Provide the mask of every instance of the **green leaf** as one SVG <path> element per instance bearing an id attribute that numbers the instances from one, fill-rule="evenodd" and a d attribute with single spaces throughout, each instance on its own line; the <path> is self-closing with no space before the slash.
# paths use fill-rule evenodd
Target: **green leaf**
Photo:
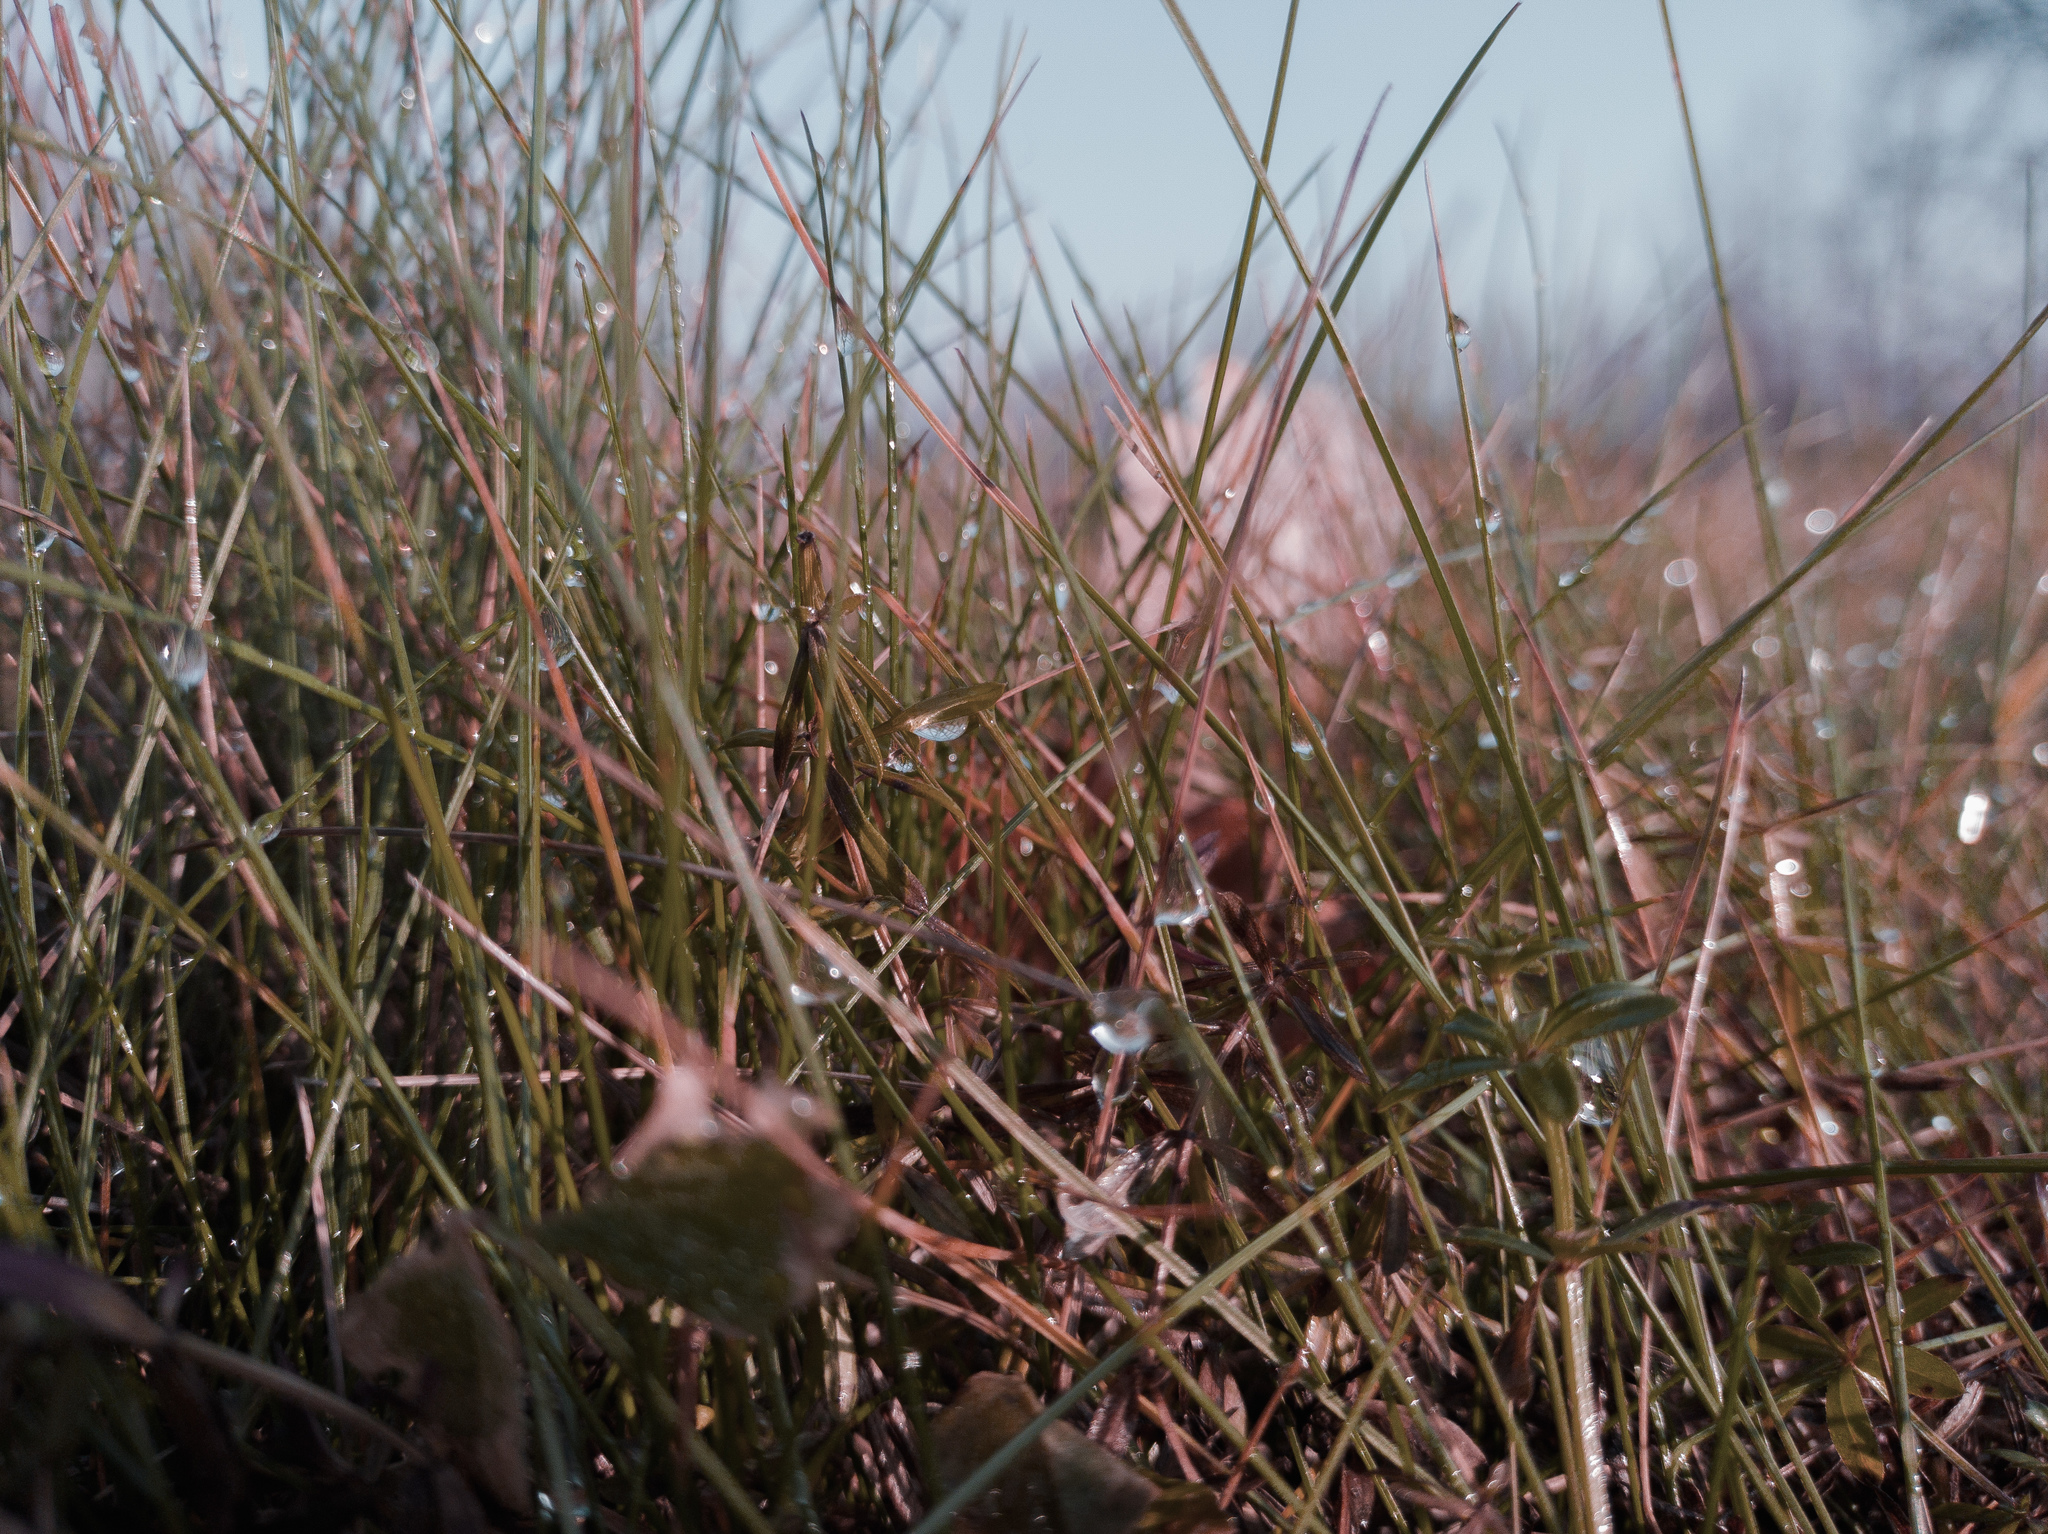
<path id="1" fill-rule="evenodd" d="M 1443 1024 L 1443 1031 L 1448 1034 L 1475 1041 L 1496 1052 L 1505 1052 L 1511 1043 L 1496 1021 L 1468 1009 L 1461 1009 Z"/>
<path id="2" fill-rule="evenodd" d="M 1427 1064 L 1393 1087 L 1381 1101 L 1389 1103 L 1504 1068 L 1509 1062 L 1495 1055 L 1443 1059 Z"/>
<path id="3" fill-rule="evenodd" d="M 1829 1432 L 1845 1468 L 1855 1474 L 1876 1478 L 1883 1477 L 1885 1466 L 1876 1433 L 1862 1398 L 1861 1388 L 1854 1370 L 1844 1369 L 1830 1382 L 1827 1392 L 1826 1417 Z"/>
<path id="4" fill-rule="evenodd" d="M 780 1149 L 762 1139 L 728 1137 L 655 1145 L 631 1175 L 613 1184 L 606 1197 L 544 1221 L 536 1236 L 550 1251 L 574 1250 L 594 1260 L 618 1283 L 675 1301 L 728 1334 L 763 1335 L 790 1306 L 809 1297 L 837 1247 L 852 1233 L 854 1222 L 848 1207 L 831 1199 Z"/>
<path id="5" fill-rule="evenodd" d="M 1779 1264 L 1772 1268 L 1772 1279 L 1780 1294 L 1795 1313 L 1811 1322 L 1819 1322 L 1823 1311 L 1823 1300 L 1813 1281 L 1801 1270 L 1786 1264 Z"/>
<path id="6" fill-rule="evenodd" d="M 1714 1207 L 1713 1202 L 1705 1200 L 1676 1200 L 1656 1207 L 1608 1232 L 1603 1244 L 1634 1239 L 1647 1235 L 1699 1210 Z"/>
<path id="7" fill-rule="evenodd" d="M 1539 1117 L 1554 1123 L 1568 1123 L 1576 1119 L 1583 1102 L 1577 1073 L 1563 1055 L 1552 1055 L 1519 1067 L 1514 1074 L 1516 1088 Z"/>
<path id="8" fill-rule="evenodd" d="M 1754 1351 L 1759 1358 L 1776 1361 L 1818 1360 L 1843 1361 L 1843 1349 L 1830 1338 L 1795 1328 L 1772 1325 L 1758 1327 L 1753 1340 Z"/>
<path id="9" fill-rule="evenodd" d="M 1792 1253 L 1788 1257 L 1789 1262 L 1803 1268 L 1812 1269 L 1831 1267 L 1863 1267 L 1872 1265 L 1881 1260 L 1881 1252 L 1874 1246 L 1862 1242 L 1842 1241 L 1821 1244 Z"/>
<path id="10" fill-rule="evenodd" d="M 1483 936 L 1426 939 L 1426 947 L 1451 953 L 1475 963 L 1491 980 L 1498 982 L 1522 971 L 1541 972 L 1549 959 L 1561 954 L 1591 952 L 1591 945 L 1585 939 L 1571 938 L 1551 939 L 1521 938 L 1509 929 L 1492 929 Z"/>
<path id="11" fill-rule="evenodd" d="M 1596 1037 L 1640 1027 L 1669 1015 L 1678 1005 L 1672 997 L 1632 982 L 1608 982 L 1586 988 L 1564 1001 L 1554 1011 L 1535 1040 L 1540 1050 L 1555 1050 Z"/>
<path id="12" fill-rule="evenodd" d="M 1922 1282 L 1901 1293 L 1901 1322 L 1908 1326 L 1919 1324 L 1942 1312 L 1962 1297 L 1972 1286 L 1972 1280 L 1959 1276 L 1933 1279 Z"/>
<path id="13" fill-rule="evenodd" d="M 1951 1365 L 1927 1349 L 1910 1345 L 1905 1350 L 1907 1380 L 1910 1394 L 1929 1396 L 1945 1400 L 1954 1399 L 1963 1395 L 1964 1385 L 1959 1375 Z"/>
<path id="14" fill-rule="evenodd" d="M 1453 1243 L 1462 1247 L 1490 1247 L 1522 1255 L 1546 1264 L 1551 1260 L 1552 1252 L 1529 1240 L 1502 1229 L 1479 1227 L 1462 1227 L 1451 1238 Z"/>
<path id="15" fill-rule="evenodd" d="M 1961 1395 L 1964 1385 L 1955 1370 L 1937 1355 L 1919 1346 L 1908 1346 L 1905 1350 L 1908 1394 L 1953 1399 Z M 1879 1340 L 1875 1332 L 1867 1332 L 1857 1348 L 1856 1365 L 1873 1378 L 1883 1378 L 1888 1370 L 1882 1366 Z"/>
<path id="16" fill-rule="evenodd" d="M 1007 689 L 1002 682 L 990 682 L 950 689 L 899 709 L 877 729 L 878 736 L 907 730 L 924 738 L 941 740 L 957 738 L 976 714 L 993 707 Z"/>

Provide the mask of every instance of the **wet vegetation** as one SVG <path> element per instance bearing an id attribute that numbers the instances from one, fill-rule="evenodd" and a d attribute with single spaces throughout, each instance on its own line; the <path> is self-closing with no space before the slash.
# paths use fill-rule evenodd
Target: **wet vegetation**
<path id="1" fill-rule="evenodd" d="M 1367 141 L 1321 222 L 1265 164 L 1293 49 L 1311 44 L 1277 11 L 1270 99 L 1228 101 L 1173 0 L 1165 1 L 1242 154 L 1222 277 L 1177 329 L 1057 298 L 1051 240 L 1004 167 L 1002 108 L 940 177 L 944 19 L 912 3 L 803 11 L 768 43 L 736 6 L 270 2 L 225 66 L 219 33 L 150 1 L 17 11 L 6 32 L 0 139 L 0 1529 L 1197 1531 L 2035 1528 L 2048 1515 L 2048 617 L 2023 330 L 1919 428 L 1754 399 L 1709 219 L 1718 302 L 1692 382 L 1653 430 L 1616 432 L 1540 327 L 1525 386 L 1434 254 L 1381 241 L 1430 144 Z M 1390 358 L 1346 305 L 1366 265 L 1423 256 L 1435 346 Z M 1425 87 L 1455 109 L 1514 17 Z M 810 111 L 765 106 L 774 67 L 811 71 Z"/>

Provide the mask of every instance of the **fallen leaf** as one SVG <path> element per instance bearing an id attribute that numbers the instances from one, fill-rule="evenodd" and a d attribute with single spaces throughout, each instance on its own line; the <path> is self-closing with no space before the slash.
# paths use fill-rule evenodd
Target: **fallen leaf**
<path id="1" fill-rule="evenodd" d="M 499 1304 L 464 1225 L 446 1220 L 381 1272 L 343 1311 L 339 1336 L 344 1357 L 361 1375 L 378 1380 L 415 1415 L 429 1443 L 506 1508 L 524 1508 L 529 1488 L 523 1370 L 516 1337 Z"/>
<path id="2" fill-rule="evenodd" d="M 1208 1534 L 1230 1528 L 1207 1489 L 1190 1483 L 1161 1483 L 1113 1455 L 1066 1422 L 1054 1423 L 1011 1459 L 995 1482 L 955 1518 L 954 1534 Z M 935 1478 L 940 1492 L 959 1485 L 1016 1438 L 1043 1408 L 1037 1395 L 1014 1376 L 983 1372 L 970 1378 L 931 1426 Z"/>
<path id="3" fill-rule="evenodd" d="M 593 1260 L 620 1284 L 675 1301 L 727 1334 L 757 1336 L 812 1291 L 857 1222 L 849 1205 L 818 1185 L 778 1147 L 755 1137 L 729 1134 L 705 1141 L 669 1140 L 639 1147 L 632 1169 L 579 1210 L 557 1214 L 543 1223 L 536 1236 L 550 1251 L 574 1250 Z"/>

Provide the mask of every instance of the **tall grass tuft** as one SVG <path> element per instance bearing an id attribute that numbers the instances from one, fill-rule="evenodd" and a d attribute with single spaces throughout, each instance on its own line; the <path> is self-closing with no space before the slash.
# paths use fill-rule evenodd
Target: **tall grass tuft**
<path id="1" fill-rule="evenodd" d="M 2048 591 L 2021 356 L 2042 315 L 1926 425 L 1773 411 L 1750 393 L 1704 177 L 1694 176 L 1717 311 L 1691 386 L 1652 431 L 1622 430 L 1544 354 L 1525 390 L 1442 254 L 1387 249 L 1381 232 L 1505 23 L 1446 68 L 1421 142 L 1365 148 L 1325 226 L 1267 174 L 1299 18 L 1277 20 L 1271 97 L 1232 103 L 1174 0 L 1165 15 L 1235 138 L 1247 216 L 1215 234 L 1226 276 L 1178 331 L 1065 304 L 1003 154 L 1018 72 L 931 195 L 949 140 L 919 55 L 946 20 L 916 4 L 820 6 L 765 45 L 720 1 L 268 4 L 223 21 L 134 3 L 16 8 L 2 79 L 0 695 L 0 1528 L 959 1530 L 2018 1529 L 2048 1515 L 2048 1168 L 2040 1055 L 2048 984 Z M 1362 267 L 1421 257 L 1441 308 L 1442 349 L 1396 360 L 1448 409 L 1387 405 L 1351 294 Z M 784 113 L 761 82 L 808 75 L 810 111 Z"/>

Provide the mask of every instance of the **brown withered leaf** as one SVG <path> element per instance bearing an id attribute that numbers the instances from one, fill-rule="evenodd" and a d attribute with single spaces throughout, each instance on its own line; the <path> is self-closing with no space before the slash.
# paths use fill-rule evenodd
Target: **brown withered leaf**
<path id="1" fill-rule="evenodd" d="M 620 1149 L 614 1176 L 584 1208 L 554 1215 L 542 1224 L 536 1236 L 550 1250 L 580 1252 L 625 1286 L 675 1301 L 727 1334 L 758 1335 L 812 1291 L 857 1223 L 851 1204 L 812 1178 L 786 1152 L 756 1131 L 773 1129 L 790 1111 L 779 1095 L 751 1088 L 740 1098 L 746 1125 L 722 1125 L 713 1109 L 710 1077 L 692 1065 L 679 1065 L 663 1075 L 652 1110 Z"/>
<path id="2" fill-rule="evenodd" d="M 529 1477 L 523 1371 L 518 1344 L 465 1227 L 446 1220 L 381 1272 L 342 1312 L 340 1338 L 344 1358 L 362 1375 L 379 1381 L 415 1415 L 428 1442 L 467 1475 L 475 1485 L 507 1508 L 523 1508 L 528 1501 Z"/>
<path id="3" fill-rule="evenodd" d="M 957 1534 L 1207 1534 L 1230 1527 L 1207 1489 L 1188 1483 L 1162 1483 L 1119 1459 L 1066 1423 L 1054 1423 L 1012 1460 L 992 1486 L 958 1515 L 953 1526 Z M 983 1373 L 972 1376 L 931 1426 L 935 1476 L 940 1493 L 960 1484 L 1020 1433 L 1043 1409 L 1039 1398 L 1022 1381 L 1004 1374 Z"/>
<path id="4" fill-rule="evenodd" d="M 1172 1136 L 1159 1135 L 1116 1155 L 1096 1178 L 1097 1185 L 1122 1209 L 1147 1190 L 1181 1146 Z M 1077 1195 L 1063 1186 L 1056 1191 L 1055 1202 L 1066 1232 L 1062 1256 L 1075 1261 L 1098 1255 L 1119 1232 L 1115 1218 L 1100 1202 Z"/>

